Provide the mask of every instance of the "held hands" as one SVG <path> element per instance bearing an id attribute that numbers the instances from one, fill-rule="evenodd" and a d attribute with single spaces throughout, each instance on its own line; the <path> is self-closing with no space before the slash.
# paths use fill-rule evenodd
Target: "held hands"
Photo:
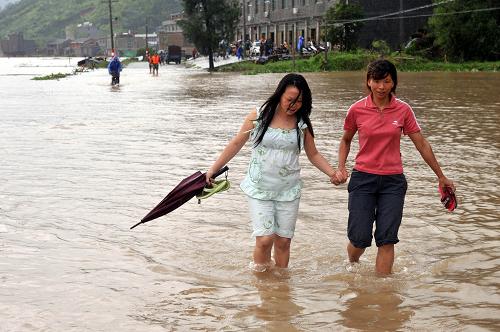
<path id="1" fill-rule="evenodd" d="M 345 168 L 346 167 L 344 167 L 336 170 L 330 178 L 330 182 L 335 185 L 337 185 L 342 184 L 346 182 L 349 176 L 349 174 Z"/>

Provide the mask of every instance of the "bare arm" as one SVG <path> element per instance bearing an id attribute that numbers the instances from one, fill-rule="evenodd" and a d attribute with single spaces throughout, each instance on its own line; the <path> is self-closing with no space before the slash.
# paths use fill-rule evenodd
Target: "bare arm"
<path id="1" fill-rule="evenodd" d="M 249 113 L 245 119 L 239 131 L 231 140 L 226 146 L 223 150 L 219 156 L 209 169 L 206 174 L 207 182 L 209 182 L 215 172 L 216 172 L 228 163 L 241 149 L 248 140 L 250 136 L 250 132 L 254 127 L 253 121 L 257 118 L 256 110 L 255 109 Z"/>
<path id="2" fill-rule="evenodd" d="M 315 145 L 314 137 L 313 137 L 310 132 L 306 127 L 304 134 L 304 146 L 306 154 L 310 162 L 321 171 L 327 175 L 331 179 L 332 183 L 338 184 L 338 181 L 333 181 L 331 177 L 334 177 L 336 171 L 324 157 L 317 149 Z"/>
<path id="3" fill-rule="evenodd" d="M 434 154 L 430 144 L 424 137 L 421 132 L 417 132 L 408 135 L 413 142 L 415 146 L 424 160 L 434 172 L 438 178 L 440 188 L 444 188 L 446 186 L 452 188 L 453 191 L 455 191 L 455 185 L 452 181 L 445 177 L 437 160 Z"/>
<path id="4" fill-rule="evenodd" d="M 343 135 L 340 141 L 339 147 L 338 158 L 338 170 L 336 175 L 341 184 L 342 183 L 346 182 L 349 175 L 346 168 L 346 163 L 350 150 L 352 139 L 355 135 L 355 131 L 345 130 Z"/>

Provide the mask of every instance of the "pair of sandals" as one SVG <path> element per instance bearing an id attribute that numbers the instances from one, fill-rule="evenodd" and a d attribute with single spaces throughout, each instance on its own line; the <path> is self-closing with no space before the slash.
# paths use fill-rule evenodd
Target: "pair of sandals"
<path id="1" fill-rule="evenodd" d="M 205 186 L 202 191 L 198 194 L 195 196 L 199 199 L 197 200 L 205 199 L 211 196 L 216 193 L 228 190 L 230 187 L 230 181 L 226 179 L 222 180 L 218 180 L 213 182 L 211 186 Z"/>

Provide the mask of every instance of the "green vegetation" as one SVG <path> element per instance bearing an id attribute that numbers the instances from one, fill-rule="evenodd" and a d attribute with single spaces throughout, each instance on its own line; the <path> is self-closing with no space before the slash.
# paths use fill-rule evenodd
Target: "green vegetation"
<path id="1" fill-rule="evenodd" d="M 4 10 L 0 11 L 0 39 L 12 32 L 23 32 L 26 39 L 34 39 L 42 45 L 46 42 L 58 38 L 65 38 L 65 28 L 69 26 L 75 28 L 77 24 L 87 21 L 91 22 L 105 35 L 109 35 L 109 15 L 107 1 L 95 0 L 22 0 L 15 4 L 8 5 Z M 146 23 L 151 27 L 160 25 L 170 14 L 178 12 L 182 9 L 181 0 L 150 0 L 146 1 L 120 0 L 112 3 L 114 21 L 113 25 L 115 33 L 130 30 L 144 34 Z"/>
<path id="2" fill-rule="evenodd" d="M 330 41 L 333 45 L 337 45 L 341 51 L 350 51 L 356 49 L 358 36 L 363 24 L 362 22 L 353 22 L 349 23 L 350 20 L 355 20 L 363 18 L 364 16 L 363 10 L 361 6 L 357 4 L 347 4 L 345 0 L 337 3 L 336 5 L 329 8 L 325 15 L 325 21 L 327 26 L 326 33 L 326 40 Z"/>
<path id="3" fill-rule="evenodd" d="M 219 67 L 217 71 L 226 72 L 240 72 L 251 75 L 263 73 L 307 72 L 336 71 L 354 71 L 365 70 L 367 65 L 372 61 L 379 58 L 378 54 L 366 51 L 359 51 L 347 53 L 329 53 L 326 62 L 324 54 L 319 54 L 313 57 L 306 59 L 297 58 L 295 62 L 291 60 L 271 62 L 264 64 L 258 64 L 248 61 L 241 62 Z M 438 62 L 429 60 L 422 57 L 418 57 L 394 53 L 384 58 L 393 62 L 400 71 L 416 72 L 427 71 L 493 71 L 495 72 L 500 70 L 500 61 L 492 62 L 476 62 L 454 63 Z"/>
<path id="4" fill-rule="evenodd" d="M 91 69 L 83 68 L 77 68 L 71 73 L 53 73 L 48 75 L 42 76 L 38 76 L 31 79 L 33 80 L 57 80 L 80 73 L 85 71 L 89 71 Z M 98 63 L 97 64 L 94 69 L 106 69 L 109 63 L 108 61 L 102 61 Z M 121 61 L 123 66 L 125 66 L 133 62 L 138 62 L 137 58 L 128 58 L 122 61 Z"/>
<path id="5" fill-rule="evenodd" d="M 452 1 L 432 0 L 438 5 L 434 7 L 434 15 L 429 18 L 427 26 L 419 28 L 417 34 L 413 34 L 413 38 L 405 52 L 415 56 L 420 56 L 439 61 L 463 62 L 468 61 L 496 61 L 500 59 L 500 11 L 497 6 L 498 0 L 456 0 Z M 363 8 L 354 4 L 350 4 L 345 0 L 339 0 L 336 5 L 329 8 L 325 15 L 326 30 L 325 39 L 341 51 L 351 51 L 359 47 L 356 42 L 362 24 Z M 389 54 L 388 50 L 383 41 L 373 41 L 372 49 L 380 53 Z"/>
<path id="6" fill-rule="evenodd" d="M 44 76 L 38 76 L 31 79 L 33 80 L 58 80 L 62 78 L 64 78 L 71 75 L 74 75 L 74 73 L 55 73 L 57 74 L 52 74 Z"/>
<path id="7" fill-rule="evenodd" d="M 500 11 L 482 11 L 487 8 L 498 7 L 498 1 L 488 0 L 456 0 L 436 7 L 434 11 L 434 16 L 430 18 L 429 23 L 434 40 L 434 45 L 440 48 L 443 57 L 455 61 L 488 60 L 500 59 Z M 452 15 L 447 15 L 451 13 L 456 13 Z"/>
<path id="8" fill-rule="evenodd" d="M 135 57 L 130 57 L 132 58 L 127 58 L 123 60 L 120 60 L 123 66 L 125 67 L 129 64 L 134 62 L 138 62 L 139 60 Z M 97 64 L 95 67 L 96 69 L 100 68 L 100 69 L 104 68 L 108 68 L 107 67 L 109 63 L 110 62 L 105 60 L 98 63 Z"/>
<path id="9" fill-rule="evenodd" d="M 185 19 L 180 22 L 181 25 L 187 38 L 192 41 L 200 52 L 209 56 L 209 71 L 214 70 L 213 53 L 218 49 L 220 40 L 224 40 L 228 42 L 232 40 L 240 14 L 239 3 L 235 0 L 184 0 L 184 7 Z"/>

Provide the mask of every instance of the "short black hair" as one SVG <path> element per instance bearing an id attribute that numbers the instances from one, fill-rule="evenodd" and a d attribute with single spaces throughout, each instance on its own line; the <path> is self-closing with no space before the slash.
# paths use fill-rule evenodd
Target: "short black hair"
<path id="1" fill-rule="evenodd" d="M 397 76 L 397 71 L 395 65 L 389 61 L 384 59 L 380 59 L 372 62 L 368 65 L 367 70 L 367 75 L 366 82 L 368 90 L 372 91 L 368 85 L 368 80 L 373 79 L 378 80 L 383 79 L 389 75 L 390 75 L 394 84 L 391 92 L 395 94 L 398 81 Z"/>

